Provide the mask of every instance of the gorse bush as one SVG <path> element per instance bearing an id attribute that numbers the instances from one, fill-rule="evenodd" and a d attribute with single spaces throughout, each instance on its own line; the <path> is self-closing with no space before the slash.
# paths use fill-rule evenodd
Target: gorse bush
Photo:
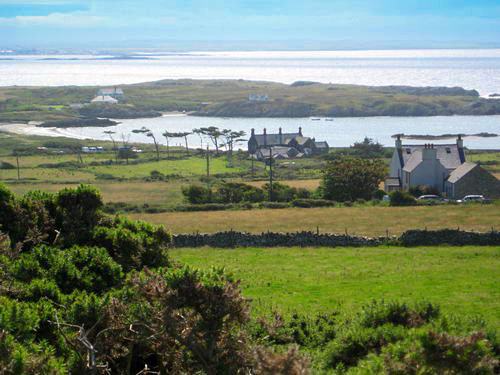
<path id="1" fill-rule="evenodd" d="M 407 192 L 396 191 L 390 194 L 390 206 L 410 206 L 417 205 L 417 202 L 415 198 Z"/>
<path id="2" fill-rule="evenodd" d="M 267 201 L 280 202 L 290 202 L 296 199 L 309 199 L 312 193 L 306 189 L 299 188 L 299 189 L 280 183 L 273 183 L 272 192 L 270 196 L 270 187 L 269 183 L 265 184 L 260 188 L 248 184 L 232 182 L 219 184 L 213 188 L 197 185 L 190 185 L 182 187 L 182 193 L 188 202 L 192 204 L 223 203 L 221 204 L 256 203 Z"/>

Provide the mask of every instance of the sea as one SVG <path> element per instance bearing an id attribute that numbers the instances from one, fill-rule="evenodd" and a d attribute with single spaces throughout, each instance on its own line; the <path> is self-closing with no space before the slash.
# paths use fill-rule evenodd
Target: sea
<path id="1" fill-rule="evenodd" d="M 129 57 L 89 55 L 28 55 L 0 56 L 0 86 L 62 86 L 85 85 L 108 86 L 154 81 L 164 79 L 237 79 L 275 81 L 289 84 L 296 81 L 382 86 L 387 85 L 431 86 L 460 87 L 477 90 L 483 98 L 500 91 L 500 49 L 466 50 L 394 50 L 372 51 L 240 51 L 173 53 L 129 51 Z M 280 126 L 285 131 L 296 131 L 300 125 L 305 135 L 328 141 L 331 146 L 347 146 L 368 137 L 388 146 L 394 144 L 391 135 L 398 133 L 439 135 L 449 133 L 500 133 L 500 116 L 398 117 L 337 118 L 332 121 L 290 118 L 276 119 L 237 119 L 208 118 L 177 115 L 167 115 L 160 118 L 152 119 L 121 120 L 121 124 L 110 129 L 134 142 L 150 142 L 152 140 L 130 131 L 145 126 L 156 132 L 168 131 L 184 131 L 206 126 L 244 130 L 248 135 L 253 127 L 259 134 L 264 127 L 269 132 L 277 132 Z M 53 133 L 78 138 L 104 139 L 103 128 L 62 129 Z M 472 137 L 464 141 L 469 148 L 500 148 L 500 138 L 484 138 Z M 193 136 L 190 140 L 191 146 L 201 145 L 200 139 Z"/>

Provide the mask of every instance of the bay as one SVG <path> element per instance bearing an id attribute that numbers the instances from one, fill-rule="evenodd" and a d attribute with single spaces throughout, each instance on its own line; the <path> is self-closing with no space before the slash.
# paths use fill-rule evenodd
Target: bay
<path id="1" fill-rule="evenodd" d="M 297 132 L 301 126 L 304 136 L 313 137 L 318 141 L 326 140 L 331 147 L 344 147 L 368 137 L 386 146 L 394 146 L 394 140 L 391 136 L 398 133 L 413 134 L 427 134 L 434 135 L 462 133 L 467 134 L 474 134 L 484 132 L 500 134 L 500 115 L 492 116 L 447 116 L 425 117 L 379 117 L 357 118 L 337 118 L 330 121 L 323 119 L 315 121 L 309 118 L 213 118 L 179 115 L 166 115 L 161 118 L 121 120 L 120 125 L 104 128 L 89 127 L 85 128 L 73 128 L 58 130 L 58 134 L 78 138 L 87 138 L 105 140 L 110 138 L 102 132 L 110 130 L 116 132 L 115 137 L 119 139 L 123 137 L 131 142 L 151 143 L 152 139 L 140 134 L 132 133 L 132 130 L 147 127 L 165 144 L 165 139 L 160 135 L 166 131 L 172 132 L 189 131 L 195 128 L 214 126 L 224 129 L 245 131 L 247 140 L 253 128 L 258 133 L 262 133 L 264 128 L 270 133 L 278 133 L 280 126 L 283 132 Z M 500 138 L 496 137 L 492 138 L 468 137 L 464 141 L 465 146 L 472 149 L 500 149 Z M 206 147 L 208 140 L 200 140 L 198 136 L 192 134 L 188 139 L 190 147 Z M 433 141 L 437 144 L 444 143 L 455 143 L 454 139 Z M 425 141 L 406 140 L 404 144 L 419 144 Z M 177 139 L 172 141 L 183 146 L 183 139 Z M 243 142 L 236 147 L 246 149 L 246 143 Z"/>

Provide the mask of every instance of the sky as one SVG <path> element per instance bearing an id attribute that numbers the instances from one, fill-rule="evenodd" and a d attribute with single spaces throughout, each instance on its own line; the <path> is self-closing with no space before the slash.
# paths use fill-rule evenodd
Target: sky
<path id="1" fill-rule="evenodd" d="M 132 48 L 149 47 L 177 50 L 197 48 L 206 49 L 309 49 L 453 48 L 500 48 L 500 0 L 0 0 L 0 47 L 55 48 L 59 47 Z"/>

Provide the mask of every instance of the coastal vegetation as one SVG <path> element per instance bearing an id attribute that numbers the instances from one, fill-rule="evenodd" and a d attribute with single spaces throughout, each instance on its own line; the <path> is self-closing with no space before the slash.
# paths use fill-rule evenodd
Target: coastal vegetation
<path id="1" fill-rule="evenodd" d="M 110 105 L 95 104 L 73 107 L 69 105 L 89 103 L 96 94 L 98 87 L 0 87 L 0 122 L 53 121 L 69 121 L 83 117 L 90 119 L 103 118 L 138 118 L 159 116 L 161 112 L 180 111 L 200 116 L 245 117 L 302 117 L 315 116 L 338 117 L 375 116 L 424 116 L 447 115 L 491 115 L 500 113 L 500 101 L 480 98 L 476 91 L 459 88 L 390 86 L 378 87 L 300 82 L 289 85 L 271 82 L 236 80 L 194 80 L 185 79 L 161 81 L 119 86 L 125 93 L 125 98 L 120 104 Z M 265 102 L 249 101 L 249 94 L 264 93 L 271 99 Z"/>
<path id="2" fill-rule="evenodd" d="M 89 186 L 65 189 L 53 194 L 37 190 L 17 197 L 0 183 L 0 301 L 0 372 L 10 374 L 113 374 L 132 375 L 154 371 L 160 374 L 234 375 L 244 371 L 257 375 L 393 374 L 394 369 L 426 368 L 429 374 L 460 373 L 495 374 L 499 368 L 500 343 L 498 339 L 498 289 L 495 282 L 498 265 L 498 248 L 485 246 L 463 247 L 291 248 L 218 250 L 214 248 L 172 250 L 168 248 L 173 236 L 163 227 L 102 213 L 103 201 L 99 191 Z"/>

